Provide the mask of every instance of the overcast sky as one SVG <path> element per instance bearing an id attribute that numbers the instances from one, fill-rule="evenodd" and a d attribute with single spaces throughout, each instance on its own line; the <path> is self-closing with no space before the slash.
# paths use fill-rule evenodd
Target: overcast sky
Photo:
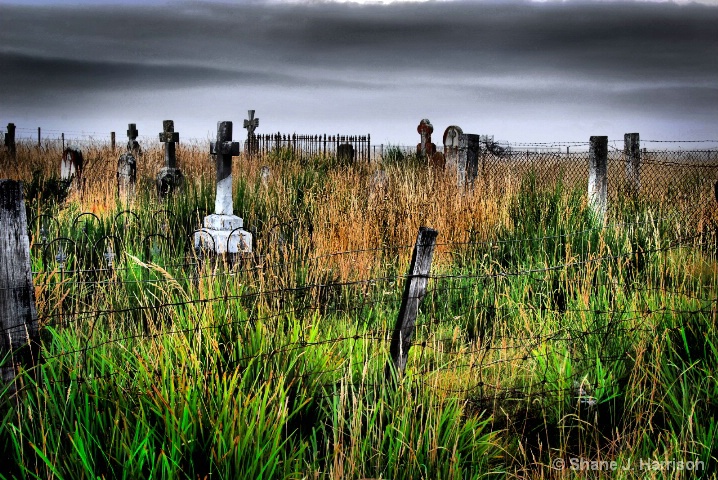
<path id="1" fill-rule="evenodd" d="M 372 143 L 417 144 L 417 122 L 426 117 L 434 124 L 434 142 L 440 144 L 444 128 L 455 123 L 467 133 L 492 134 L 498 139 L 515 142 L 587 141 L 590 135 L 608 135 L 610 140 L 622 140 L 624 132 L 640 132 L 642 139 L 718 139 L 718 2 L 598 2 L 458 1 L 367 3 L 304 1 L 272 1 L 232 2 L 135 0 L 131 2 L 0 0 L 0 130 L 12 121 L 27 134 L 39 126 L 49 132 L 117 132 L 120 140 L 130 122 L 137 123 L 140 133 L 156 138 L 164 119 L 173 119 L 181 137 L 214 138 L 217 120 L 235 121 L 235 139 L 245 138 L 241 123 L 251 108 L 261 120 L 257 132 L 372 134 Z"/>

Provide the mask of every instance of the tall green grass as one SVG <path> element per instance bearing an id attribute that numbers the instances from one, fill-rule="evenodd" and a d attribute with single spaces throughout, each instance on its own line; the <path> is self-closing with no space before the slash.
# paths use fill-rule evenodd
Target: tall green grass
<path id="1" fill-rule="evenodd" d="M 75 203 L 31 201 L 33 265 L 45 360 L 36 374 L 20 373 L 21 394 L 14 399 L 0 393 L 0 475 L 4 478 L 542 478 L 579 476 L 580 472 L 552 469 L 553 459 L 615 460 L 623 464 L 640 459 L 701 460 L 706 470 L 695 472 L 601 472 L 607 478 L 690 478 L 715 475 L 718 340 L 715 325 L 718 264 L 709 231 L 700 236 L 694 220 L 676 214 L 668 203 L 635 202 L 614 205 L 603 224 L 586 205 L 584 191 L 561 184 L 541 185 L 531 174 L 460 223 L 451 219 L 464 200 L 447 207 L 447 225 L 464 225 L 465 231 L 440 240 L 406 372 L 395 381 L 387 381 L 388 345 L 399 305 L 412 237 L 388 245 L 408 226 L 392 224 L 405 206 L 409 218 L 415 205 L 429 204 L 450 191 L 451 176 L 419 166 L 385 165 L 391 185 L 385 196 L 396 210 L 375 227 L 379 248 L 326 256 L 333 230 L 365 206 L 365 198 L 332 196 L 334 190 L 368 182 L 372 168 L 335 165 L 317 158 L 299 161 L 281 152 L 265 160 L 282 173 L 265 185 L 249 174 L 235 180 L 235 209 L 256 236 L 254 256 L 225 262 L 197 256 L 189 236 L 213 205 L 211 178 L 191 179 L 184 194 L 162 204 L 147 184 L 131 207 L 120 203 L 72 226 L 82 209 Z M 39 229 L 45 221 L 48 238 L 68 237 L 63 270 L 55 259 L 60 243 L 43 246 Z M 109 241 L 116 254 L 111 271 L 96 272 L 93 267 L 109 267 L 103 255 Z M 440 187 L 435 197 L 423 190 L 427 184 Z"/>

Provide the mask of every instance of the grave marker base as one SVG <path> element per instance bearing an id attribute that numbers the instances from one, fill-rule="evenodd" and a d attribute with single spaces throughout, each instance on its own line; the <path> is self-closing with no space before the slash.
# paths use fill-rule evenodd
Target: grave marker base
<path id="1" fill-rule="evenodd" d="M 194 238 L 195 249 L 204 249 L 212 251 L 218 254 L 227 254 L 248 253 L 252 253 L 252 234 L 243 229 L 243 219 L 234 215 L 224 215 L 212 214 L 205 217 L 203 223 L 204 227 L 195 233 Z"/>
<path id="2" fill-rule="evenodd" d="M 184 182 L 184 176 L 179 168 L 167 167 L 162 167 L 158 174 L 156 182 L 159 196 L 163 197 L 169 195 L 178 190 L 182 189 Z"/>

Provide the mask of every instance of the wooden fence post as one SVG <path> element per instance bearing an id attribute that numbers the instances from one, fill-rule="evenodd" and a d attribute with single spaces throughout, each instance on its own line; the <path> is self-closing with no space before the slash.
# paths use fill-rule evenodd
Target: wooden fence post
<path id="1" fill-rule="evenodd" d="M 624 154 L 626 169 L 626 181 L 627 189 L 629 194 L 635 196 L 640 192 L 640 163 L 641 159 L 640 142 L 640 138 L 639 133 L 626 133 L 624 136 Z"/>
<path id="2" fill-rule="evenodd" d="M 38 149 L 41 149 L 41 127 L 38 127 L 38 144 L 37 142 Z"/>
<path id="3" fill-rule="evenodd" d="M 419 305 L 425 294 L 438 232 L 428 227 L 420 227 L 413 252 L 408 275 L 406 281 L 399 313 L 390 344 L 390 352 L 392 359 L 392 364 L 387 372 L 388 376 L 392 376 L 391 366 L 399 373 L 403 373 L 408 359 L 408 353 L 412 342 Z"/>
<path id="4" fill-rule="evenodd" d="M 603 219 L 605 215 L 607 204 L 607 170 L 608 136 L 591 136 L 589 148 L 589 165 L 588 196 L 589 204 L 599 218 Z"/>
<path id="5" fill-rule="evenodd" d="M 4 137 L 4 144 L 8 151 L 10 155 L 14 158 L 16 154 L 16 148 L 15 133 L 16 127 L 14 123 L 8 123 L 7 127 L 7 131 Z"/>
<path id="6" fill-rule="evenodd" d="M 115 153 L 116 145 L 116 135 L 114 131 L 109 133 L 111 133 L 111 149 L 113 154 Z"/>
<path id="7" fill-rule="evenodd" d="M 0 388 L 10 382 L 9 390 L 11 394 L 16 392 L 15 377 L 19 367 L 30 368 L 39 363 L 39 333 L 30 262 L 30 253 L 25 206 L 22 193 L 22 183 L 10 180 L 0 180 L 0 306 L 0 363 Z"/>

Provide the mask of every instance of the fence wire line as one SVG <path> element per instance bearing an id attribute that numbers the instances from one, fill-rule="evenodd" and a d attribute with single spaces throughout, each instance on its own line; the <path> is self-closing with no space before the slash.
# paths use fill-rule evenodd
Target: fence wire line
<path id="1" fill-rule="evenodd" d="M 411 278 L 409 274 L 399 275 L 350 281 L 327 283 L 314 283 L 263 291 L 254 291 L 237 295 L 224 295 L 220 297 L 192 299 L 179 302 L 168 302 L 157 304 L 82 312 L 56 312 L 50 315 L 39 317 L 39 321 L 43 322 L 50 319 L 74 316 L 77 321 L 99 315 L 105 315 L 157 309 L 240 299 L 263 298 L 320 289 L 336 289 L 350 286 L 363 285 L 373 286 L 381 282 L 394 283 Z M 643 256 L 697 245 L 683 242 L 700 238 L 697 234 L 674 242 L 664 247 L 620 254 L 602 256 L 539 268 L 478 274 L 451 274 L 429 275 L 425 278 L 437 281 L 448 280 L 453 281 L 465 279 L 487 279 L 531 275 L 566 269 L 605 261 L 631 258 L 638 254 Z"/>

